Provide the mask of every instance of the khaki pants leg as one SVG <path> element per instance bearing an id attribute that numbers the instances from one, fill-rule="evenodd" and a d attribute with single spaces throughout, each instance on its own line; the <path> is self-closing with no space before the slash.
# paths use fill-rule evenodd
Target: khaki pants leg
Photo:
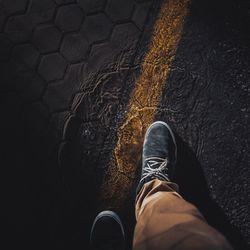
<path id="1" fill-rule="evenodd" d="M 220 233 L 210 226 L 207 223 L 196 207 L 186 201 L 177 193 L 179 187 L 174 183 L 168 182 L 155 179 L 145 184 L 142 188 L 136 199 L 136 217 L 137 223 L 135 228 L 133 246 L 133 250 L 151 250 L 184 249 L 182 250 L 190 249 L 194 250 L 195 249 L 232 249 L 232 248 L 225 238 Z"/>

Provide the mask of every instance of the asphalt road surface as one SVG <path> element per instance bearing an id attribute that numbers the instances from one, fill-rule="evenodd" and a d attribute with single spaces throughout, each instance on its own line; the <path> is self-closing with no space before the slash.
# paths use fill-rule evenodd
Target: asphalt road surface
<path id="1" fill-rule="evenodd" d="M 148 125 L 154 120 L 163 120 L 171 125 L 176 134 L 179 156 L 175 180 L 180 186 L 180 191 L 184 198 L 198 206 L 210 224 L 223 233 L 236 249 L 250 249 L 250 137 L 249 133 L 250 111 L 250 2 L 246 0 L 163 0 L 0 0 L 0 35 L 1 131 L 1 201 L 4 235 L 6 249 L 12 249 L 16 246 L 35 249 L 87 249 L 91 222 L 101 209 L 113 209 L 121 215 L 131 242 L 135 220 L 133 208 L 141 161 L 140 156 L 143 136 Z"/>

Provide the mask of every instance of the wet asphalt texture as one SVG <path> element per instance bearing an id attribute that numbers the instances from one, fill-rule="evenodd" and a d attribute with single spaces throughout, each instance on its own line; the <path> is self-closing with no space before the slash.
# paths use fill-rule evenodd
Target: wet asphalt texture
<path id="1" fill-rule="evenodd" d="M 1 137 L 1 198 L 5 249 L 12 249 L 16 246 L 35 249 L 53 248 L 58 249 L 86 249 L 92 220 L 102 206 L 97 196 L 107 167 L 110 155 L 116 143 L 116 132 L 123 117 L 136 79 L 140 73 L 140 66 L 146 53 L 161 1 L 108 0 L 0 0 L 0 27 Z M 192 0 L 189 12 L 171 71 L 155 118 L 168 122 L 176 133 L 179 155 L 176 177 L 182 195 L 200 209 L 208 221 L 225 235 L 236 249 L 250 249 L 250 170 L 249 137 L 250 102 L 250 2 L 245 0 L 225 1 Z M 121 209 L 121 217 L 126 220 L 125 227 L 131 235 L 134 222 L 133 207 L 135 187 L 127 199 L 128 206 Z"/>

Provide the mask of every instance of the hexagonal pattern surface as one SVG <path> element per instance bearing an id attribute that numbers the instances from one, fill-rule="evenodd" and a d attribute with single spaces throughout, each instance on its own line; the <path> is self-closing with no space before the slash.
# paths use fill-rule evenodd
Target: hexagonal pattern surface
<path id="1" fill-rule="evenodd" d="M 22 92 L 22 97 L 27 100 L 32 101 L 39 100 L 44 91 L 46 87 L 46 83 L 39 75 L 35 74 L 34 74 L 26 89 Z"/>
<path id="2" fill-rule="evenodd" d="M 56 25 L 63 31 L 74 31 L 79 29 L 83 19 L 84 18 L 82 10 L 76 4 L 72 4 L 72 5 L 63 6 L 59 7 L 57 13 L 55 21 Z"/>
<path id="3" fill-rule="evenodd" d="M 3 11 L 9 14 L 20 13 L 24 12 L 27 7 L 28 0 L 4 0 L 0 2 L 0 7 Z"/>
<path id="4" fill-rule="evenodd" d="M 49 82 L 52 81 L 60 79 L 62 79 L 66 70 L 67 64 L 63 57 L 59 54 L 57 53 L 53 53 L 55 54 L 51 54 L 44 56 L 43 57 L 40 64 L 39 68 L 39 72 L 44 79 Z"/>
<path id="5" fill-rule="evenodd" d="M 30 8 L 28 13 L 27 14 L 27 18 L 30 22 L 30 24 L 34 24 L 48 22 L 53 22 L 53 18 L 56 10 L 56 5 L 54 1 L 55 0 L 42 0 L 44 1 L 38 0 L 33 0 L 31 1 L 30 2 Z"/>
<path id="6" fill-rule="evenodd" d="M 133 22 L 137 25 L 138 28 L 143 29 L 143 27 L 145 23 L 147 17 L 148 11 L 148 9 L 151 3 L 149 2 L 144 3 L 139 5 L 136 5 L 134 10 L 132 18 Z"/>
<path id="7" fill-rule="evenodd" d="M 80 34 L 69 34 L 64 37 L 61 48 L 61 52 L 64 56 L 66 58 L 70 61 L 72 62 L 79 61 L 86 58 L 86 52 L 88 51 L 89 45 L 86 39 Z"/>
<path id="8" fill-rule="evenodd" d="M 39 50 L 40 52 L 45 53 L 52 52 L 58 50 L 62 36 L 61 32 L 59 31 L 57 27 L 53 26 L 44 26 L 46 27 L 42 27 L 35 30 L 33 35 L 33 39 L 32 39 L 34 44 Z"/>
<path id="9" fill-rule="evenodd" d="M 0 1 L 0 70 L 2 91 L 1 92 L 1 124 L 5 129 L 1 141 L 5 145 L 6 157 L 10 160 L 4 163 L 6 186 L 14 186 L 15 192 L 10 191 L 11 202 L 3 202 L 12 209 L 17 208 L 11 215 L 12 222 L 15 227 L 21 226 L 22 235 L 18 234 L 10 237 L 25 239 L 27 234 L 36 242 L 42 242 L 46 245 L 50 244 L 39 238 L 41 234 L 32 232 L 42 232 L 49 225 L 50 231 L 48 235 L 54 245 L 53 235 L 58 235 L 57 247 L 62 249 L 66 247 L 65 238 L 69 243 L 69 248 L 85 241 L 76 239 L 74 235 L 81 235 L 77 232 L 68 228 L 76 228 L 65 223 L 66 227 L 62 228 L 57 224 L 61 219 L 65 221 L 64 213 L 72 221 L 76 221 L 67 214 L 79 214 L 84 221 L 86 216 L 76 211 L 70 213 L 71 205 L 65 204 L 68 212 L 62 213 L 60 203 L 60 198 L 54 202 L 55 207 L 51 207 L 50 200 L 54 200 L 53 196 L 55 183 L 59 184 L 58 191 L 64 195 L 58 175 L 59 168 L 64 176 L 68 168 L 61 168 L 56 161 L 60 144 L 62 140 L 70 151 L 75 147 L 68 144 L 68 140 L 73 141 L 71 137 L 78 134 L 78 126 L 86 130 L 82 118 L 90 125 L 96 123 L 90 137 L 91 143 L 87 139 L 81 147 L 81 153 L 75 159 L 82 157 L 86 153 L 95 159 L 87 168 L 71 163 L 74 169 L 83 169 L 76 176 L 82 178 L 78 191 L 82 192 L 86 183 L 85 177 L 91 177 L 91 171 L 98 162 L 99 155 L 108 155 L 109 151 L 105 146 L 103 152 L 99 153 L 109 130 L 106 127 L 116 112 L 120 93 L 129 70 L 120 69 L 133 58 L 133 49 L 127 50 L 131 39 L 125 39 L 123 43 L 127 45 L 123 48 L 117 45 L 120 41 L 112 36 L 112 31 L 114 24 L 104 10 L 107 4 L 107 0 L 4 0 Z M 67 186 L 73 184 L 67 178 L 72 175 L 75 184 L 78 180 L 73 172 L 64 180 Z M 132 48 L 142 33 L 134 33 L 134 41 L 130 44 Z M 86 104 L 87 109 L 76 111 L 79 103 Z M 33 193 L 42 194 L 34 206 Z M 65 165 L 68 160 L 68 151 L 61 150 L 67 153 L 61 163 Z M 52 220 L 48 220 L 47 213 L 48 206 L 51 211 Z M 41 214 L 41 221 L 36 222 L 37 213 Z M 132 33 L 128 30 L 122 29 L 128 36 Z M 70 120 L 72 115 L 79 126 Z M 92 49 L 93 59 L 88 56 Z M 89 209 L 76 206 L 82 211 Z M 81 111 L 85 114 L 76 118 Z M 103 114 L 107 114 L 108 118 L 103 119 Z M 63 136 L 67 133 L 67 143 Z M 37 210 L 28 209 L 37 206 Z M 93 150 L 97 142 L 99 146 Z M 70 187 L 74 194 L 76 190 Z M 4 2 L 5 10 L 1 7 Z M 83 225 L 89 224 L 81 221 Z M 29 230 L 32 223 L 33 229 Z M 101 125 L 102 131 L 98 130 Z"/>
<path id="10" fill-rule="evenodd" d="M 10 39 L 14 42 L 21 43 L 28 42 L 29 38 L 31 34 L 31 30 L 28 29 L 32 28 L 31 24 L 28 19 L 27 16 L 11 16 L 8 20 L 4 27 L 5 31 L 8 35 Z M 28 22 L 30 26 L 25 28 L 25 26 Z"/>
<path id="11" fill-rule="evenodd" d="M 138 36 L 140 32 L 138 28 L 132 23 L 127 23 L 125 24 L 120 24 L 115 27 L 112 33 L 112 35 L 111 39 L 116 45 L 125 50 L 135 50 L 137 42 L 138 41 L 134 38 Z M 129 47 L 128 45 L 129 43 Z"/>
<path id="12" fill-rule="evenodd" d="M 119 21 L 128 19 L 131 15 L 133 9 L 134 3 L 134 1 L 132 0 L 126 0 L 128 1 L 120 0 L 108 0 L 107 5 L 105 10 L 108 15 L 109 15 L 111 19 L 115 21 Z"/>
<path id="13" fill-rule="evenodd" d="M 12 56 L 13 60 L 17 60 L 23 63 L 29 67 L 30 68 L 32 68 L 36 66 L 39 56 L 39 52 L 30 44 L 22 44 L 24 45 L 19 45 L 14 48 L 12 54 Z"/>
<path id="14" fill-rule="evenodd" d="M 75 0 L 55 0 L 56 3 L 60 5 L 61 4 L 75 3 Z"/>
<path id="15" fill-rule="evenodd" d="M 89 43 L 100 41 L 108 38 L 109 35 L 112 27 L 112 24 L 106 16 L 102 13 L 101 14 L 91 15 L 92 16 L 87 16 L 82 27 L 81 32 L 83 36 L 87 39 Z"/>
<path id="16" fill-rule="evenodd" d="M 105 4 L 105 1 L 107 0 L 77 0 L 78 3 L 84 11 L 84 12 L 88 13 L 92 13 L 95 12 L 100 11 L 104 8 Z"/>
<path id="17" fill-rule="evenodd" d="M 79 82 L 82 78 L 77 74 L 80 70 L 82 66 L 79 64 L 69 66 L 67 74 L 64 79 L 57 81 L 52 84 L 48 85 L 43 97 L 44 102 L 48 105 L 50 109 L 54 111 L 67 109 L 69 101 L 72 97 L 73 94 L 79 90 Z M 70 87 L 69 85 L 69 78 L 71 82 Z"/>

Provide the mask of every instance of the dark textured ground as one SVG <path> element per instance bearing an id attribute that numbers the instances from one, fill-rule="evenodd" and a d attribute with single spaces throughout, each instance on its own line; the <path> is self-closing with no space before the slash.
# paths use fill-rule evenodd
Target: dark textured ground
<path id="1" fill-rule="evenodd" d="M 185 141 L 195 155 L 204 173 L 211 199 L 220 207 L 232 226 L 237 228 L 249 243 L 250 236 L 250 209 L 249 182 L 250 174 L 249 165 L 250 161 L 249 150 L 250 140 L 249 136 L 250 70 L 250 43 L 249 28 L 250 20 L 249 11 L 250 3 L 245 1 L 229 1 L 225 2 L 209 1 L 194 1 L 191 10 L 191 14 L 187 21 L 179 48 L 176 55 L 176 59 L 173 65 L 168 85 L 162 98 L 162 103 L 174 112 L 167 114 L 159 114 L 159 118 L 169 120 L 182 140 Z M 226 234 L 229 227 L 222 224 L 220 215 L 216 222 L 221 230 Z M 195 188 L 199 189 L 198 185 L 189 184 L 191 192 Z M 235 247 L 240 247 L 241 240 L 235 240 Z M 230 232 L 228 237 L 233 240 L 236 233 Z M 248 248 L 242 244 L 241 249 Z M 202 207 L 210 213 L 209 209 Z"/>
<path id="2" fill-rule="evenodd" d="M 110 153 L 114 147 L 117 124 L 122 118 L 151 34 L 151 30 L 161 1 L 42 0 L 1 0 L 0 5 L 0 54 L 1 104 L 1 193 L 5 236 L 10 250 L 15 244 L 27 248 L 86 249 L 86 242 L 91 221 L 101 205 L 97 201 L 96 195 L 104 174 Z M 250 236 L 250 186 L 249 181 L 250 175 L 249 134 L 248 130 L 250 94 L 250 7 L 248 1 L 219 1 L 197 0 L 192 2 L 189 15 L 169 78 L 162 96 L 161 106 L 172 110 L 157 113 L 155 118 L 168 121 L 178 134 L 179 160 L 176 179 L 181 183 L 181 191 L 187 199 L 198 205 L 210 223 L 226 234 L 236 249 L 248 249 Z M 123 217 L 133 214 L 124 210 Z"/>

